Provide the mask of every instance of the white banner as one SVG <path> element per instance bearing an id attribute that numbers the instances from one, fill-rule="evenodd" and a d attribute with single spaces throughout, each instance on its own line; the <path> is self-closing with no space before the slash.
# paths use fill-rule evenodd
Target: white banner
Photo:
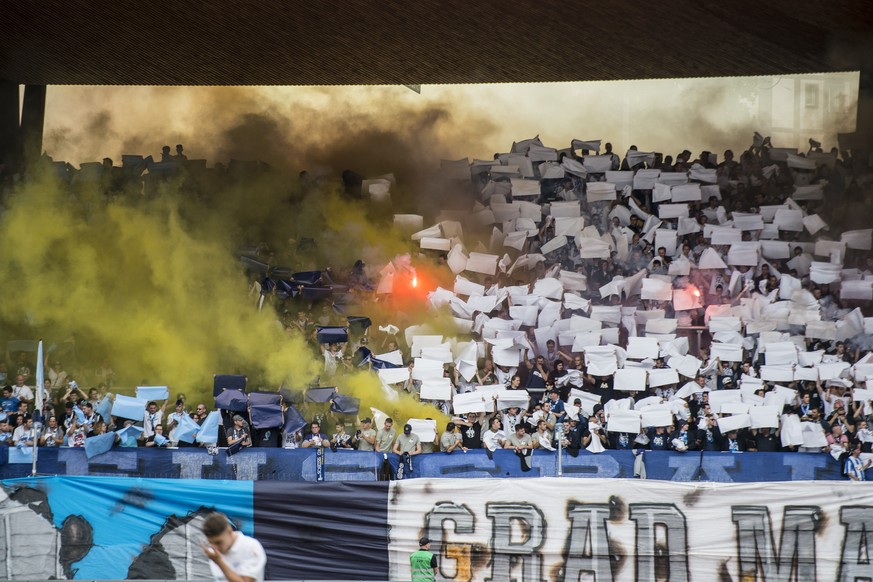
<path id="1" fill-rule="evenodd" d="M 867 562 L 866 529 L 873 518 L 873 490 L 859 482 L 777 482 L 741 484 L 685 483 L 615 479 L 590 480 L 582 490 L 559 478 L 531 479 L 423 479 L 390 483 L 388 518 L 390 535 L 390 580 L 410 580 L 409 555 L 418 549 L 418 538 L 428 536 L 439 565 L 437 580 L 470 581 L 569 581 L 626 582 L 739 580 L 804 582 L 870 579 L 873 575 L 873 562 Z"/>

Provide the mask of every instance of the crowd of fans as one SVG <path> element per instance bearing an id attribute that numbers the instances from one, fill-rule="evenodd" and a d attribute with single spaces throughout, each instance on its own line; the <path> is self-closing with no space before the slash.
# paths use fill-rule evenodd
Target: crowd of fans
<path id="1" fill-rule="evenodd" d="M 447 452 L 459 447 L 510 448 L 626 449 L 829 452 L 837 458 L 855 451 L 847 461 L 851 477 L 863 476 L 859 454 L 870 453 L 873 434 L 868 428 L 871 396 L 865 384 L 873 372 L 870 310 L 873 280 L 872 230 L 847 230 L 825 220 L 835 216 L 834 205 L 867 205 L 873 181 L 868 160 L 836 149 L 826 154 L 815 141 L 805 153 L 774 147 L 759 135 L 737 161 L 729 150 L 719 164 L 711 152 L 682 152 L 674 159 L 631 149 L 623 159 L 598 142 L 581 142 L 565 152 L 545 147 L 536 138 L 513 144 L 513 151 L 488 161 L 444 162 L 444 173 L 457 180 L 468 170 L 478 201 L 465 216 L 445 212 L 431 228 L 407 215 L 394 217 L 399 227 L 410 226 L 421 253 L 456 279 L 428 295 L 431 309 L 452 316 L 459 332 L 441 335 L 426 326 L 408 326 L 403 334 L 380 325 L 385 354 L 373 354 L 367 344 L 324 345 L 325 373 L 332 374 L 345 353 L 376 369 L 386 388 L 411 392 L 455 418 L 431 445 Z M 361 293 L 392 294 L 403 260 L 358 286 Z M 409 377 L 401 380 L 394 368 L 409 363 Z M 484 227 L 491 238 L 468 240 Z"/>
<path id="2" fill-rule="evenodd" d="M 870 161 L 848 151 L 823 152 L 813 140 L 807 152 L 777 148 L 758 134 L 742 155 L 681 152 L 673 157 L 631 148 L 623 158 L 598 141 L 576 142 L 565 151 L 546 147 L 536 138 L 513 144 L 512 151 L 485 161 L 443 162 L 442 179 L 473 192 L 472 207 L 463 213 L 446 211 L 427 229 L 420 215 L 395 215 L 395 229 L 407 232 L 413 251 L 373 270 L 360 261 L 340 276 L 327 268 L 307 283 L 323 288 L 345 286 L 357 310 L 379 303 L 390 306 L 423 268 L 435 283 L 422 301 L 420 321 L 378 321 L 355 329 L 336 297 L 288 292 L 271 273 L 259 273 L 251 290 L 260 309 L 276 309 L 278 326 L 306 338 L 315 356 L 324 359 L 324 373 L 314 384 L 334 384 L 342 395 L 344 374 L 367 369 L 378 376 L 389 401 L 408 393 L 452 419 L 439 432 L 431 419 L 405 419 L 402 431 L 379 409 L 371 415 L 288 397 L 282 404 L 314 422 L 285 431 L 258 431 L 246 413 L 225 414 L 226 444 L 242 446 L 326 447 L 409 454 L 507 448 L 526 458 L 535 449 L 597 452 L 607 449 L 828 452 L 843 459 L 850 478 L 862 479 L 873 440 L 868 424 L 873 410 L 866 379 L 873 376 L 873 318 L 868 317 L 873 293 L 872 230 L 846 230 L 828 222 L 839 206 L 869 204 L 873 183 Z M 34 390 L 25 356 L 3 393 L 0 443 L 81 446 L 88 436 L 134 424 L 143 431 L 118 437 L 119 446 L 186 446 L 172 435 L 179 416 L 188 415 L 201 425 L 212 405 L 189 410 L 183 397 L 165 419 L 166 404 L 149 403 L 141 419 L 115 419 L 104 406 L 111 397 L 112 371 L 106 363 L 93 376 L 95 388 L 82 392 L 57 363 L 47 360 L 45 424 L 39 435 L 32 429 Z M 182 169 L 188 162 L 178 145 L 176 157 L 167 152 L 154 175 Z M 335 326 L 346 330 L 341 340 L 321 340 L 320 330 Z M 431 322 L 451 320 L 450 334 Z M 121 175 L 105 160 L 104 173 Z M 95 411 L 102 401 L 105 420 Z"/>

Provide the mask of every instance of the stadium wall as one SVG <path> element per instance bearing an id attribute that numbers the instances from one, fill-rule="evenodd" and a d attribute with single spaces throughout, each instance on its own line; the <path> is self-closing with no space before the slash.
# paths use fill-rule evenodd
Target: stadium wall
<path id="1" fill-rule="evenodd" d="M 41 477 L 4 481 L 0 504 L 0 577 L 11 580 L 43 578 L 112 579 L 136 578 L 187 579 L 209 578 L 207 564 L 199 548 L 201 519 L 212 510 L 224 511 L 243 532 L 260 540 L 268 554 L 268 580 L 409 580 L 408 558 L 421 536 L 428 536 L 440 558 L 440 581 L 557 581 L 587 579 L 621 582 L 739 580 L 844 581 L 873 578 L 866 527 L 873 522 L 873 490 L 867 484 L 846 482 L 692 483 L 619 479 L 418 479 L 396 482 L 323 482 L 174 480 L 109 477 Z"/>
<path id="2" fill-rule="evenodd" d="M 271 448 L 252 448 L 229 457 L 225 448 L 210 456 L 203 448 L 184 448 L 173 450 L 145 448 L 118 449 L 88 458 L 82 448 L 39 448 L 37 470 L 39 475 L 94 476 L 112 476 L 197 479 L 315 481 L 377 481 L 383 461 L 383 454 L 353 451 L 325 451 L 323 463 L 319 464 L 315 449 L 288 450 Z M 775 481 L 844 480 L 837 461 L 825 454 L 773 453 L 749 453 L 695 452 L 649 451 L 644 455 L 647 478 L 672 481 L 755 482 Z M 512 451 L 498 450 L 490 456 L 483 450 L 471 450 L 466 453 L 436 453 L 415 457 L 411 478 L 490 478 L 503 477 L 526 478 L 559 476 L 557 452 L 533 451 L 530 471 L 522 471 L 520 460 Z M 634 457 L 631 451 L 608 450 L 598 454 L 582 451 L 575 457 L 564 451 L 562 458 L 562 476 L 569 478 L 630 478 L 634 476 Z M 0 480 L 24 477 L 31 474 L 32 453 L 15 448 L 0 449 Z M 397 467 L 397 456 L 389 453 L 388 458 L 393 467 Z"/>

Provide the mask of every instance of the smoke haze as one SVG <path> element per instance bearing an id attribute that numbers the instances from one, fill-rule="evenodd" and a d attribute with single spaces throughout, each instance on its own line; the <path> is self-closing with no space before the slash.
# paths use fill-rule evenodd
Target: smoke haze
<path id="1" fill-rule="evenodd" d="M 344 268 L 360 257 L 372 268 L 409 249 L 409 241 L 391 228 L 393 212 L 419 212 L 431 219 L 449 194 L 431 177 L 441 158 L 490 158 L 495 151 L 508 151 L 512 141 L 539 134 L 547 146 L 565 147 L 572 138 L 612 140 L 618 153 L 631 146 L 673 154 L 683 150 L 743 148 L 760 124 L 758 101 L 765 78 L 680 80 L 424 87 L 421 96 L 403 87 L 234 88 L 146 87 L 49 87 L 44 150 L 55 158 L 77 163 L 128 154 L 158 155 L 162 145 L 184 144 L 187 157 L 226 163 L 229 159 L 262 160 L 278 170 L 249 185 L 220 188 L 201 198 L 189 196 L 180 183 L 168 182 L 156 198 L 104 201 L 95 189 L 81 188 L 70 197 L 47 178 L 27 185 L 9 201 L 1 223 L 0 274 L 15 285 L 0 307 L 0 317 L 10 339 L 44 337 L 83 362 L 111 362 L 123 387 L 139 383 L 170 384 L 176 392 L 209 396 L 212 373 L 244 373 L 266 387 L 284 384 L 300 388 L 317 376 L 323 363 L 309 356 L 303 340 L 285 335 L 267 310 L 258 315 L 246 298 L 247 284 L 234 255 L 240 245 L 264 244 L 275 250 L 274 262 L 298 269 Z M 343 197 L 336 177 L 347 168 L 367 177 L 394 172 L 398 186 L 392 189 L 393 207 L 380 207 Z M 349 389 L 392 414 L 401 404 L 384 402 L 377 380 L 362 375 L 348 382 Z M 303 192 L 297 180 L 298 170 L 325 177 L 318 188 Z M 823 132 L 852 131 L 854 119 L 831 119 Z M 434 411 L 410 400 L 401 405 L 406 417 Z M 295 246 L 305 237 L 318 241 L 316 249 L 298 253 Z M 369 312 L 389 322 L 397 314 L 376 305 Z"/>

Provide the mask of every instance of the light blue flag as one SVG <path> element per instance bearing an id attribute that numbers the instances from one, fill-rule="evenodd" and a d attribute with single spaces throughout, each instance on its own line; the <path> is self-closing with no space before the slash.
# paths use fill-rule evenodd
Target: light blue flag
<path id="1" fill-rule="evenodd" d="M 200 430 L 197 434 L 196 439 L 197 442 L 211 444 L 217 444 L 219 435 L 218 430 L 221 423 L 221 414 L 217 411 L 211 411 L 208 415 L 200 428 Z"/>
<path id="2" fill-rule="evenodd" d="M 30 447 L 8 447 L 8 464 L 17 464 L 21 463 L 26 464 L 31 464 L 35 457 L 35 451 L 38 458 L 38 448 Z"/>
<path id="3" fill-rule="evenodd" d="M 36 369 L 35 376 L 36 385 L 35 386 L 36 393 L 35 398 L 35 408 L 41 418 L 43 413 L 44 393 L 44 366 L 43 343 L 41 339 L 38 344 Z"/>
<path id="4" fill-rule="evenodd" d="M 189 416 L 185 413 L 180 419 L 173 433 L 176 440 L 194 444 L 196 433 L 201 430 L 199 425 Z"/>
<path id="5" fill-rule="evenodd" d="M 99 401 L 95 407 L 95 411 L 99 414 L 101 418 L 108 422 L 111 414 L 112 407 L 112 403 L 108 395 Z"/>
<path id="6" fill-rule="evenodd" d="M 136 398 L 143 399 L 149 401 L 169 400 L 169 391 L 168 386 L 136 386 Z"/>
<path id="7" fill-rule="evenodd" d="M 116 395 L 111 414 L 117 417 L 139 421 L 144 420 L 145 411 L 148 401 L 143 399 L 135 398 L 122 395 Z"/>
<path id="8" fill-rule="evenodd" d="M 83 425 L 85 422 L 85 417 L 84 413 L 77 405 L 73 405 L 73 411 L 76 416 L 76 420 L 79 425 Z"/>
<path id="9" fill-rule="evenodd" d="M 115 442 L 116 434 L 115 432 L 111 432 L 87 438 L 85 439 L 84 447 L 87 458 L 90 459 L 98 455 L 108 452 L 112 447 Z"/>
<path id="10" fill-rule="evenodd" d="M 126 447 L 137 447 L 137 439 L 143 434 L 143 428 L 135 425 L 131 425 L 117 431 L 116 434 L 121 438 L 121 446 Z"/>
<path id="11" fill-rule="evenodd" d="M 154 434 L 154 443 L 158 446 L 163 446 L 169 442 L 167 438 L 162 435 L 158 434 Z"/>

